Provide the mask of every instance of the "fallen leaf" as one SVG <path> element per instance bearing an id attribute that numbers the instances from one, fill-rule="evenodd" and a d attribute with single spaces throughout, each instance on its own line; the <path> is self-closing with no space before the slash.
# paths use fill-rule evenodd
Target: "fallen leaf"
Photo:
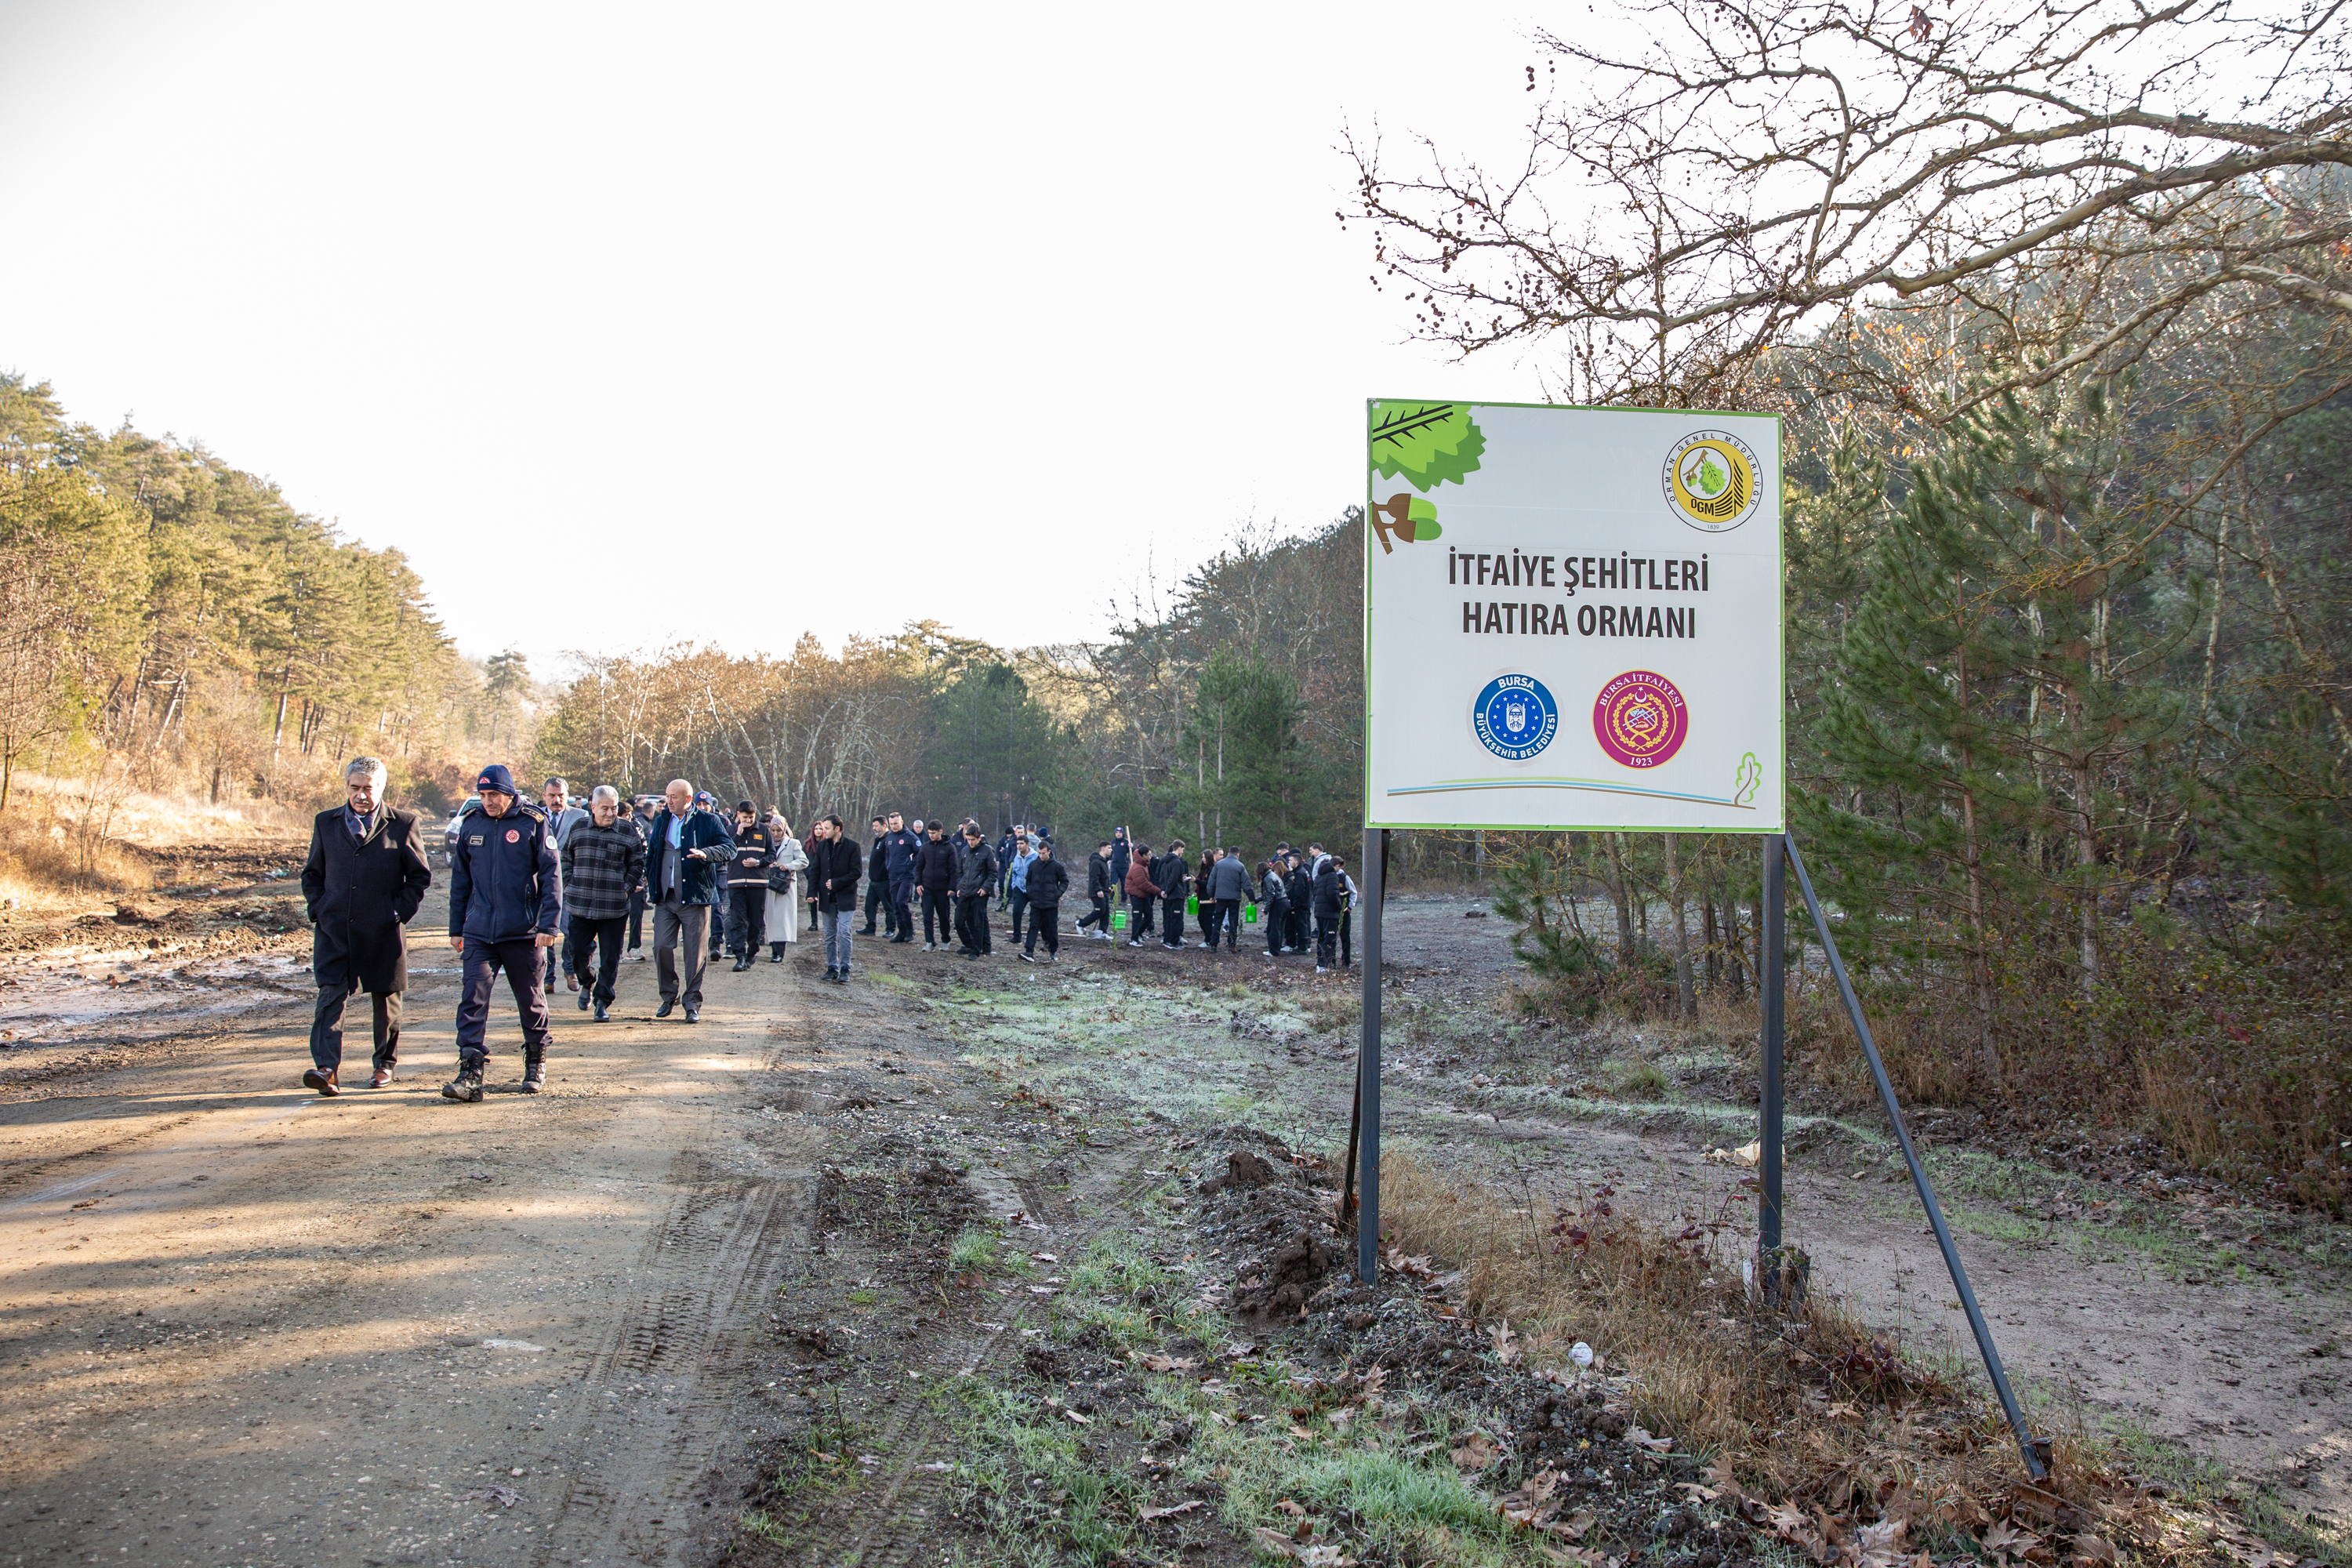
<path id="1" fill-rule="evenodd" d="M 1640 1426 L 1631 1426 L 1625 1432 L 1625 1441 L 1632 1445 L 1650 1451 L 1662 1453 L 1671 1451 L 1674 1440 L 1670 1437 L 1654 1436 Z"/>
<path id="2" fill-rule="evenodd" d="M 1479 1470 L 1493 1466 L 1497 1457 L 1496 1446 L 1483 1432 L 1472 1431 L 1462 1443 L 1451 1450 L 1452 1462 L 1464 1470 Z"/>
<path id="3" fill-rule="evenodd" d="M 1090 1426 L 1094 1423 L 1091 1418 L 1081 1414 L 1075 1410 L 1065 1407 L 1060 1412 L 1074 1423 L 1082 1426 Z"/>
<path id="4" fill-rule="evenodd" d="M 2078 1563 L 2115 1563 L 2117 1560 L 2117 1551 L 2111 1542 L 2096 1535 L 2083 1534 L 2074 1537 L 2072 1542 L 2074 1561 Z"/>
<path id="5" fill-rule="evenodd" d="M 1163 1373 L 1193 1370 L 1200 1364 L 1196 1359 L 1171 1357 L 1160 1354 L 1131 1351 L 1128 1352 L 1128 1360 L 1151 1372 Z"/>
<path id="6" fill-rule="evenodd" d="M 1520 1349 L 1507 1319 L 1489 1328 L 1488 1334 L 1497 1358 L 1503 1364 L 1509 1365 L 1519 1358 Z"/>
<path id="7" fill-rule="evenodd" d="M 1544 1527 L 1547 1531 L 1569 1542 L 1578 1541 L 1591 1529 L 1597 1518 L 1591 1509 L 1578 1510 L 1565 1519 L 1552 1521 Z"/>
<path id="8" fill-rule="evenodd" d="M 1277 1500 L 1275 1506 L 1278 1510 L 1293 1516 L 1303 1518 L 1309 1511 L 1293 1500 L 1286 1498 Z"/>
<path id="9" fill-rule="evenodd" d="M 1140 1521 L 1148 1522 L 1160 1521 L 1182 1515 L 1204 1507 L 1201 1500 L 1195 1499 L 1164 1508 L 1145 1510 L 1139 1515 Z"/>

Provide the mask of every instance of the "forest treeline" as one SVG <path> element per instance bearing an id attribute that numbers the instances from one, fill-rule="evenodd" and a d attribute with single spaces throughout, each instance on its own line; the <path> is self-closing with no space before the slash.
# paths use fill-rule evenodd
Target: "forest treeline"
<path id="1" fill-rule="evenodd" d="M 68 419 L 47 384 L 0 371 L 0 812 L 22 770 L 70 780 L 91 808 L 130 788 L 191 790 L 215 801 L 268 798 L 306 805 L 328 789 L 341 759 L 366 752 L 385 757 L 405 795 L 439 805 L 463 780 L 455 750 L 515 710 L 529 682 L 509 655 L 503 689 L 486 690 L 483 672 L 463 660 L 430 609 L 425 584 L 398 551 L 369 549 L 289 504 L 273 485 L 198 447 L 121 427 L 109 433 Z"/>
<path id="2" fill-rule="evenodd" d="M 1148 839 L 1271 847 L 1276 837 L 1344 839 L 1360 824 L 1361 566 L 1359 512 L 1298 537 L 1249 530 L 1180 581 L 1156 614 L 1136 605 L 1097 643 L 1001 650 L 927 621 L 828 652 L 808 637 L 786 658 L 733 656 L 709 647 L 678 647 L 634 659 L 588 657 L 540 729 L 537 761 L 548 769 L 651 793 L 681 775 L 723 796 L 777 805 L 797 826 L 827 810 L 861 824 L 877 810 L 979 820 L 992 830 L 1026 821 L 1084 836 L 1125 824 Z"/>

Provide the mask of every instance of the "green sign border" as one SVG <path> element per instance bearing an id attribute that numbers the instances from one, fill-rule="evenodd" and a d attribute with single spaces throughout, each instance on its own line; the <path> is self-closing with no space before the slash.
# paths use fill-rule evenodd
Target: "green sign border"
<path id="1" fill-rule="evenodd" d="M 1770 421 L 1775 426 L 1775 468 L 1783 494 L 1775 498 L 1774 562 L 1776 576 L 1782 585 L 1775 652 L 1778 668 L 1781 821 L 1771 826 L 1744 826 L 1712 824 L 1684 826 L 1568 823 L 1515 824 L 1401 823 L 1378 821 L 1372 815 L 1370 646 L 1372 599 L 1370 575 L 1373 539 L 1370 514 L 1374 503 L 1370 432 L 1371 410 L 1381 403 L 1410 400 L 1368 396 L 1363 424 L 1366 437 L 1364 475 L 1362 657 L 1366 672 L 1363 761 L 1364 826 L 1367 829 L 1523 832 L 1601 832 L 1622 831 L 1722 834 L 1761 836 L 1786 832 L 1787 783 L 1786 571 L 1785 552 L 1785 447 L 1781 415 L 1702 408 L 1672 408 L 1643 405 L 1590 405 L 1453 398 L 1428 398 L 1420 401 L 1458 403 L 1469 407 L 1531 408 L 1564 412 L 1641 412 L 1686 416 L 1694 419 L 1755 419 Z"/>

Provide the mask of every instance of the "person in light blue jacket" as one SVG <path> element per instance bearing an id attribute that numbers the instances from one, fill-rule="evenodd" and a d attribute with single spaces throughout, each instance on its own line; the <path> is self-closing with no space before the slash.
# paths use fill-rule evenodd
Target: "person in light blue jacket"
<path id="1" fill-rule="evenodd" d="M 1015 828 L 1013 848 L 1005 868 L 1006 897 L 1012 922 L 1012 942 L 1017 947 L 1022 942 L 1025 914 L 1030 905 L 1025 885 L 1028 868 L 1036 859 L 1035 848 L 1024 828 Z"/>

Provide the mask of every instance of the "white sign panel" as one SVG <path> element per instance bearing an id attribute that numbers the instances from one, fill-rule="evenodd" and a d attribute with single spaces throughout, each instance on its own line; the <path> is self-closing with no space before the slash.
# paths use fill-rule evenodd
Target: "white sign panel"
<path id="1" fill-rule="evenodd" d="M 1777 832 L 1783 830 L 1783 637 L 1780 431 L 1775 416 L 1378 399 L 1370 405 L 1370 482 L 1366 539 L 1367 809 L 1368 826 Z"/>

